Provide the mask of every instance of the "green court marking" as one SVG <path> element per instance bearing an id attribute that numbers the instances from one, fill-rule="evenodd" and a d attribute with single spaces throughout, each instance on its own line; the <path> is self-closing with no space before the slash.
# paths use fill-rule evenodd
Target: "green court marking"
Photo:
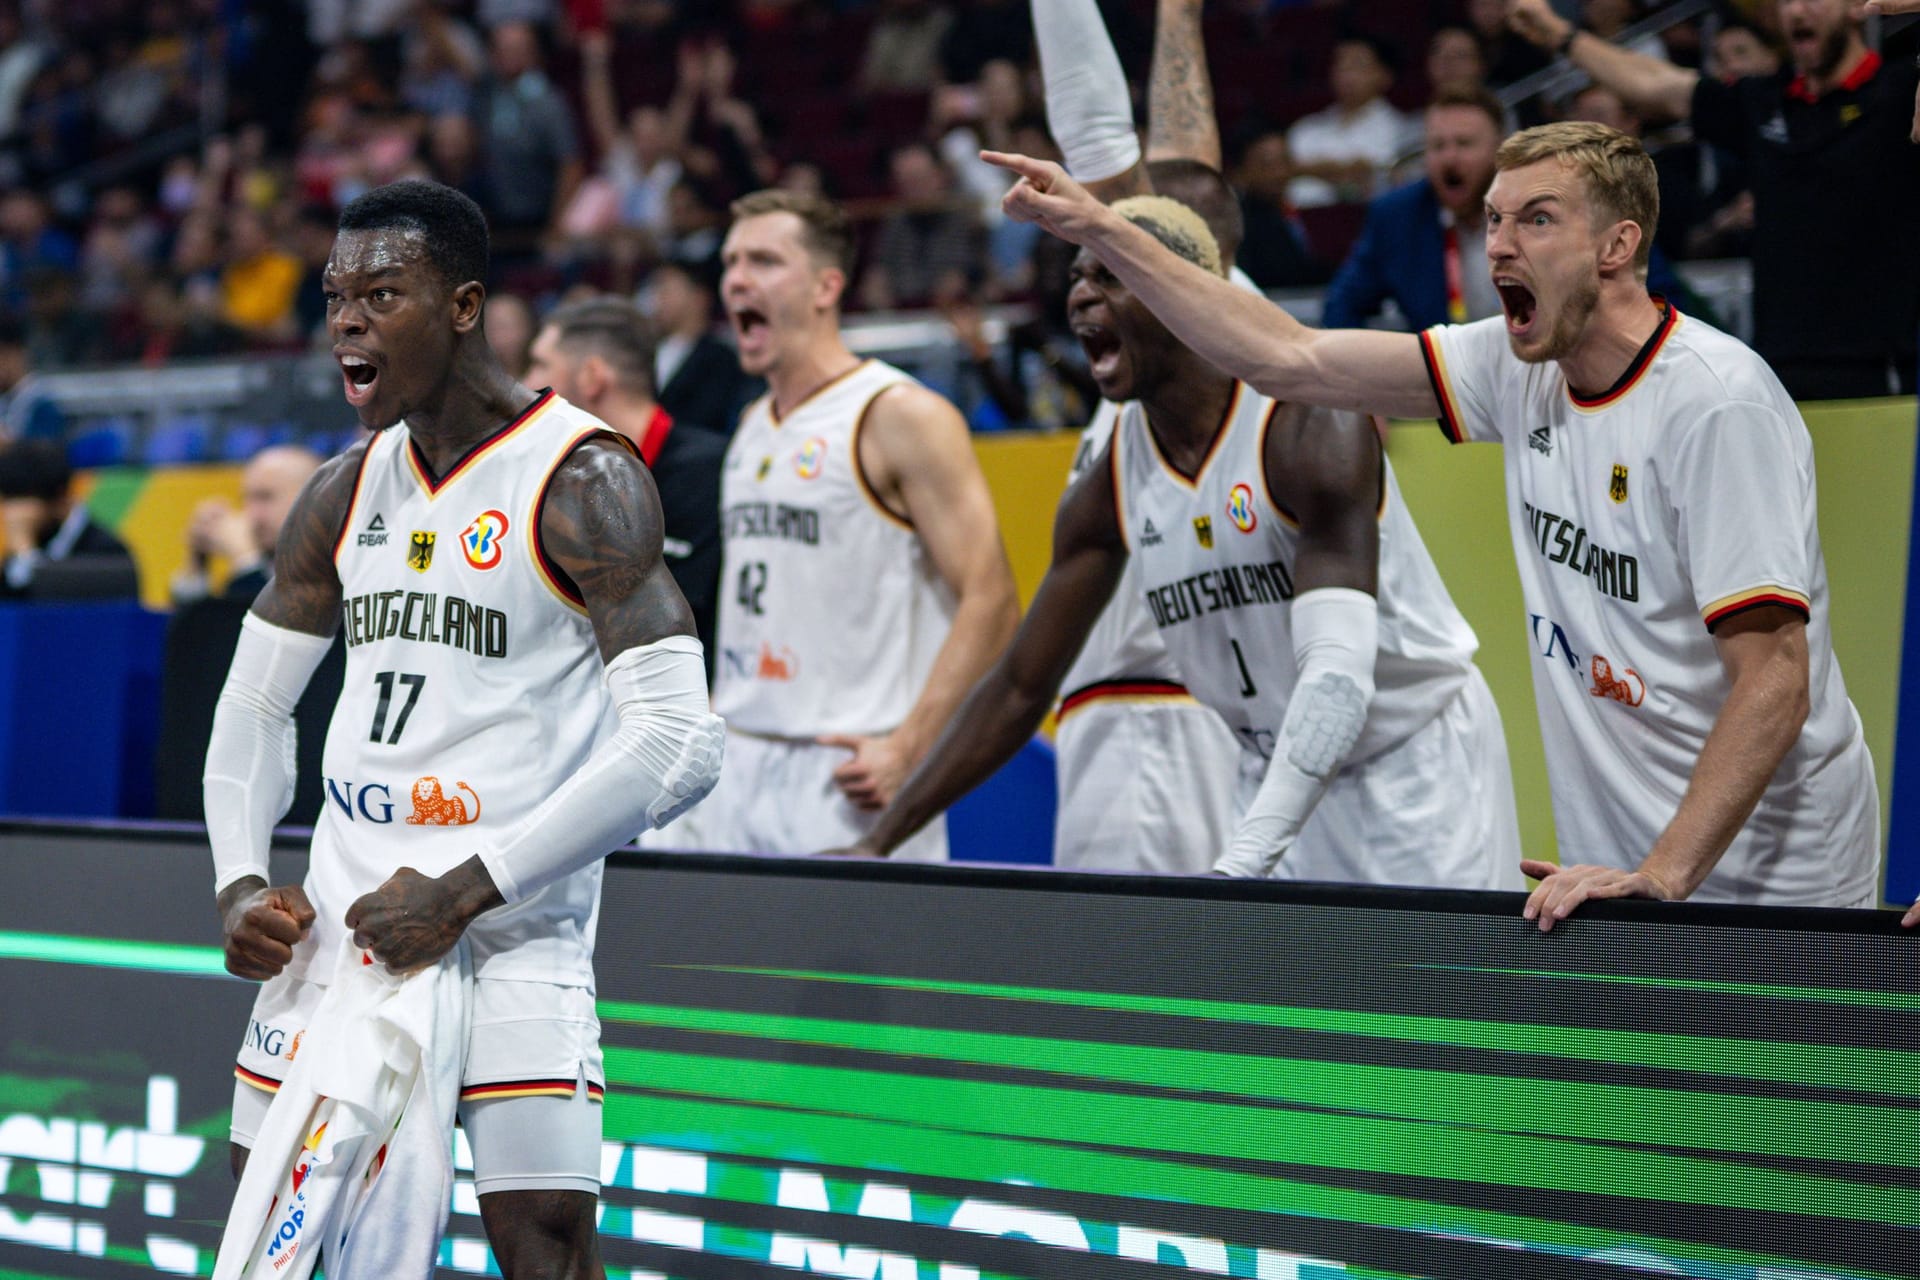
<path id="1" fill-rule="evenodd" d="M 204 946 L 0 931 L 0 959 L 16 959 L 82 966 L 129 969 L 194 976 L 227 977 L 222 949 Z"/>
<path id="2" fill-rule="evenodd" d="M 1750 996 L 1920 1013 L 1920 993 L 1859 991 L 1849 989 L 1629 975 L 1578 973 L 1559 971 L 1456 965 L 1412 964 L 1403 968 L 1536 978 L 1569 982 L 1581 982 L 1682 991 Z"/>
<path id="3" fill-rule="evenodd" d="M 929 1078 L 900 1073 L 609 1047 L 606 1052 L 607 1077 L 624 1085 L 765 1106 L 888 1121 L 980 1135 L 1073 1144 L 1122 1144 L 1179 1157 L 1285 1160 L 1335 1169 L 1465 1180 L 1534 1193 L 1568 1192 L 1770 1212 L 1792 1205 L 1797 1212 L 1877 1225 L 1920 1226 L 1920 1191 L 1910 1185 L 1864 1185 L 1841 1178 L 1774 1169 L 1730 1160 L 1639 1151 L 1557 1138 L 1491 1133 L 1461 1127 L 1214 1102 L 1116 1095 L 1090 1090 Z"/>
<path id="4" fill-rule="evenodd" d="M 803 981 L 824 982 L 1171 1016 L 1436 1045 L 1447 1045 L 1617 1065 L 1626 1064 L 1796 1084 L 1845 1079 L 1851 1087 L 1905 1099 L 1920 1099 L 1920 1053 L 1906 1050 L 1826 1046 L 1737 1038 L 1626 1031 L 1224 1001 L 1187 997 L 1164 997 L 821 971 L 730 966 L 686 966 L 695 969 Z"/>
<path id="5" fill-rule="evenodd" d="M 1552 1105 L 1541 1107 L 1541 1086 L 1535 1078 L 1137 1045 L 606 1001 L 599 1010 L 605 1020 L 781 1042 L 851 1049 L 909 1059 L 1021 1068 L 1092 1080 L 1253 1097 L 1349 1113 L 1473 1127 L 1503 1133 L 1607 1141 L 1638 1133 L 1663 1146 L 1821 1158 L 1920 1169 L 1920 1110 L 1728 1095 L 1711 1092 L 1559 1081 L 1552 1086 Z M 1824 1086 L 1845 1087 L 1843 1080 L 1822 1080 Z"/>
<path id="6" fill-rule="evenodd" d="M 1804 1275 L 1807 1263 L 1734 1249 L 1548 1220 L 1496 1210 L 1483 1210 L 1127 1155 L 1064 1149 L 1052 1143 L 949 1133 L 919 1125 L 817 1114 L 670 1093 L 608 1093 L 607 1135 L 655 1146 L 809 1164 L 837 1164 L 873 1170 L 876 1181 L 899 1175 L 966 1179 L 981 1183 L 1023 1183 L 1056 1190 L 1112 1196 L 1118 1187 L 1134 1198 L 1329 1219 L 1411 1232 L 1520 1243 L 1534 1250 L 1581 1254 L 1628 1247 L 1650 1250 L 1683 1263 L 1694 1276 L 1723 1275 L 1726 1267 L 1773 1267 Z M 1896 1280 L 1895 1273 L 1821 1267 L 1826 1280 Z M 979 1193 L 991 1199 L 993 1187 L 985 1184 Z"/>

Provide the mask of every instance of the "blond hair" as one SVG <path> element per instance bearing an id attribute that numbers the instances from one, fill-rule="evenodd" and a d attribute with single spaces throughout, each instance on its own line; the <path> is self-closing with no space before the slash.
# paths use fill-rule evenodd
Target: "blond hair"
<path id="1" fill-rule="evenodd" d="M 1191 207 L 1169 197 L 1158 195 L 1138 195 L 1115 201 L 1111 208 L 1122 217 L 1147 231 L 1181 257 L 1217 275 L 1224 274 L 1221 252 L 1216 238 L 1201 215 Z"/>
<path id="2" fill-rule="evenodd" d="M 821 196 L 778 188 L 767 188 L 743 196 L 731 202 L 730 213 L 735 221 L 775 213 L 791 213 L 802 223 L 804 245 L 813 257 L 824 265 L 834 267 L 851 277 L 854 268 L 856 245 L 851 223 L 845 211 L 837 204 Z"/>
<path id="3" fill-rule="evenodd" d="M 1605 125 L 1588 122 L 1560 122 L 1522 130 L 1503 141 L 1496 154 L 1496 169 L 1505 171 L 1556 158 L 1576 169 L 1583 178 L 1596 223 L 1630 221 L 1638 225 L 1642 234 L 1634 259 L 1636 270 L 1645 275 L 1660 212 L 1656 168 L 1639 140 Z"/>

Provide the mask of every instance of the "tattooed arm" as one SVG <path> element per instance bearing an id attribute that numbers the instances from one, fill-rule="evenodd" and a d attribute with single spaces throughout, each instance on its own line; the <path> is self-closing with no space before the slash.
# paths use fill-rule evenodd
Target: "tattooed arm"
<path id="1" fill-rule="evenodd" d="M 446 875 L 433 879 L 403 867 L 379 889 L 355 902 L 346 917 L 356 941 L 397 972 L 432 963 L 451 949 L 474 918 L 496 906 L 520 901 L 595 861 L 642 829 L 666 822 L 705 795 L 718 773 L 722 725 L 707 709 L 704 669 L 691 613 L 662 558 L 663 518 L 651 475 L 628 446 L 598 437 L 581 445 L 556 472 L 544 502 L 540 531 L 546 551 L 577 588 L 589 616 L 620 718 L 620 726 L 553 795 Z"/>
<path id="2" fill-rule="evenodd" d="M 1222 149 L 1201 29 L 1202 0 L 1158 0 L 1154 46 L 1149 86 L 1147 162 L 1182 159 L 1197 161 L 1217 171 L 1222 169 Z"/>

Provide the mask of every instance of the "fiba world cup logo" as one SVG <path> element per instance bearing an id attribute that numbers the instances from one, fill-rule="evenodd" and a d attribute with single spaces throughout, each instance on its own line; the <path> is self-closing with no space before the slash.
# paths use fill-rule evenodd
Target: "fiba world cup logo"
<path id="1" fill-rule="evenodd" d="M 822 437 L 814 437 L 807 440 L 794 455 L 795 470 L 798 476 L 805 480 L 811 480 L 818 477 L 823 470 L 828 448 L 827 442 Z"/>
<path id="2" fill-rule="evenodd" d="M 1226 508 L 1226 514 L 1236 529 L 1243 533 L 1252 533 L 1257 526 L 1257 515 L 1254 509 L 1251 487 L 1245 483 L 1239 483 L 1232 488 Z"/>
<path id="3" fill-rule="evenodd" d="M 461 534 L 461 547 L 465 558 L 472 567 L 479 570 L 490 570 L 499 564 L 502 558 L 502 542 L 509 525 L 506 518 L 499 510 L 488 510 L 476 517 Z"/>

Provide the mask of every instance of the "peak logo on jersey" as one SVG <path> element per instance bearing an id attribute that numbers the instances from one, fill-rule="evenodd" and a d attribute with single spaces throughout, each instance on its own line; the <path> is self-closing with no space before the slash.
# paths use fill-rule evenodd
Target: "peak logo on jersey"
<path id="1" fill-rule="evenodd" d="M 502 542 L 509 528 L 507 518 L 498 509 L 490 509 L 477 516 L 460 535 L 461 547 L 467 563 L 475 569 L 483 571 L 496 567 L 502 560 Z"/>
<path id="2" fill-rule="evenodd" d="M 794 453 L 794 465 L 796 474 L 803 480 L 811 480 L 816 478 L 823 472 L 828 450 L 828 442 L 822 437 L 811 437 Z"/>
<path id="3" fill-rule="evenodd" d="M 361 547 L 374 547 L 387 545 L 388 535 L 381 515 L 376 513 L 364 530 L 357 536 L 357 545 Z"/>
<path id="4" fill-rule="evenodd" d="M 1544 425 L 1533 430 L 1529 436 L 1529 446 L 1534 450 L 1544 455 L 1551 455 L 1553 451 L 1553 444 L 1550 425 Z"/>
<path id="5" fill-rule="evenodd" d="M 763 457 L 758 466 L 756 476 L 756 481 L 764 481 L 770 473 L 773 463 L 772 454 Z"/>
<path id="6" fill-rule="evenodd" d="M 1628 498 L 1628 467 L 1622 464 L 1615 464 L 1612 469 L 1608 492 L 1610 499 L 1617 504 L 1624 504 Z"/>
<path id="7" fill-rule="evenodd" d="M 1254 508 L 1252 490 L 1247 483 L 1238 483 L 1231 489 L 1225 512 L 1235 528 L 1244 534 L 1252 533 L 1258 525 L 1257 513 Z"/>
<path id="8" fill-rule="evenodd" d="M 1204 549 L 1212 549 L 1214 545 L 1213 529 L 1210 517 L 1206 516 L 1198 516 L 1193 519 L 1193 527 L 1198 544 Z"/>
<path id="9" fill-rule="evenodd" d="M 1633 707 L 1639 707 L 1645 699 L 1647 688 L 1644 679 L 1631 667 L 1623 667 L 1621 675 L 1616 679 L 1609 659 L 1595 653 L 1591 661 L 1592 686 L 1589 691 L 1594 697 L 1614 700 Z"/>
<path id="10" fill-rule="evenodd" d="M 1144 521 L 1140 540 L 1142 546 L 1154 546 L 1161 545 L 1164 540 L 1149 517 Z"/>
<path id="11" fill-rule="evenodd" d="M 408 567 L 422 573 L 427 571 L 432 561 L 435 542 L 437 536 L 435 532 L 427 531 L 413 531 L 410 539 L 407 560 Z"/>
<path id="12" fill-rule="evenodd" d="M 481 810 L 480 798 L 471 786 L 463 780 L 454 784 L 457 790 L 465 790 L 474 803 L 470 814 L 464 801 L 457 795 L 445 795 L 440 779 L 431 775 L 416 779 L 411 790 L 412 812 L 404 821 L 408 825 L 449 826 L 468 825 L 478 820 Z"/>

